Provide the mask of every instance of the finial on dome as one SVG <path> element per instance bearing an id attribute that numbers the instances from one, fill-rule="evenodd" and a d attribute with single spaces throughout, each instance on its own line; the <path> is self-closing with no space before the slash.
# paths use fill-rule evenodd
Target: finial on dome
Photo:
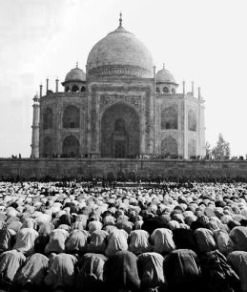
<path id="1" fill-rule="evenodd" d="M 76 68 L 78 68 L 78 60 L 76 63 Z"/>
<path id="2" fill-rule="evenodd" d="M 163 63 L 163 71 L 165 68 L 165 63 Z"/>
<path id="3" fill-rule="evenodd" d="M 122 12 L 120 12 L 119 23 L 119 27 L 122 27 Z"/>

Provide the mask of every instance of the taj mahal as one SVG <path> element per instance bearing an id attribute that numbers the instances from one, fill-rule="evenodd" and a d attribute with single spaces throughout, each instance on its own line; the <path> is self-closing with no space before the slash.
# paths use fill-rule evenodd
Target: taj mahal
<path id="1" fill-rule="evenodd" d="M 157 71 L 149 51 L 145 46 L 135 35 L 124 28 L 121 15 L 118 27 L 96 43 L 88 55 L 85 72 L 77 66 L 68 72 L 62 84 L 63 90 L 59 92 L 59 80 L 56 80 L 56 86 L 53 92 L 49 87 L 49 79 L 46 80 L 46 89 L 41 84 L 39 95 L 34 97 L 31 154 L 31 158 L 125 158 L 152 157 L 178 159 L 187 159 L 205 156 L 205 136 L 204 101 L 199 88 L 195 95 L 193 82 L 190 91 L 186 93 L 184 81 L 179 92 L 179 86 L 172 74 L 168 71 L 165 65 Z"/>

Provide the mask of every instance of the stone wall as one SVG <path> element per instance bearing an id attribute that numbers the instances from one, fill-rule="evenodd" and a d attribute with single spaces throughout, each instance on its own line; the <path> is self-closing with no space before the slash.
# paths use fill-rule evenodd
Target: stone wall
<path id="1" fill-rule="evenodd" d="M 40 124 L 39 131 L 40 135 L 39 144 L 39 153 L 40 157 L 51 157 L 54 155 L 63 155 L 63 143 L 66 138 L 72 135 L 79 141 L 80 147 L 80 155 L 88 154 L 86 141 L 87 125 L 85 121 L 87 120 L 87 97 L 86 93 L 82 93 L 66 92 L 62 93 L 55 92 L 57 93 L 51 93 L 45 96 L 40 99 Z M 77 125 L 72 127 L 66 126 L 64 128 L 64 124 L 71 123 L 68 116 L 64 118 L 64 112 L 70 106 L 72 106 L 79 111 L 79 125 Z M 50 109 L 52 112 L 51 119 L 52 117 L 52 125 L 49 127 L 44 127 L 44 114 L 47 109 Z M 51 138 L 51 146 L 50 153 L 45 153 L 45 142 L 47 138 Z"/>
<path id="2" fill-rule="evenodd" d="M 15 160 L 11 159 L 0 159 L 0 180 L 13 179 L 42 179 L 47 177 L 52 179 L 73 178 L 85 178 L 114 176 L 115 177 L 133 177 L 145 179 L 161 177 L 167 179 L 176 179 L 180 178 L 197 179 L 238 179 L 247 180 L 247 161 L 201 161 L 171 160 L 148 160 L 126 159 L 64 159 L 20 159 Z"/>

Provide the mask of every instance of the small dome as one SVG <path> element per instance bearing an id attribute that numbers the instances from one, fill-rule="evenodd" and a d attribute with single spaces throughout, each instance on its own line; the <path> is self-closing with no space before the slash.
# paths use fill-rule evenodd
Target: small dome
<path id="1" fill-rule="evenodd" d="M 90 52 L 87 61 L 87 71 L 89 75 L 98 76 L 121 76 L 125 77 L 131 76 L 145 78 L 153 78 L 153 62 L 151 54 L 142 42 L 137 39 L 135 35 L 124 29 L 121 25 L 118 28 L 96 43 Z"/>
<path id="2" fill-rule="evenodd" d="M 82 69 L 81 69 L 77 67 L 73 69 L 68 72 L 65 78 L 65 82 L 74 81 L 84 81 L 86 80 L 86 76 Z"/>
<path id="3" fill-rule="evenodd" d="M 163 69 L 159 70 L 156 75 L 156 81 L 159 82 L 175 83 L 176 85 L 176 81 L 172 74 L 163 66 Z"/>

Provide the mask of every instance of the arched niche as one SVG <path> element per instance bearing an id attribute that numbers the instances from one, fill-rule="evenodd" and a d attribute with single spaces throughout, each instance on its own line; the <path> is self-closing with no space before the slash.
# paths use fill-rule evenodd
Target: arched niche
<path id="1" fill-rule="evenodd" d="M 62 156 L 65 157 L 79 157 L 80 155 L 80 145 L 78 140 L 75 136 L 71 135 L 69 136 L 68 136 L 64 139 L 62 147 Z"/>
<path id="2" fill-rule="evenodd" d="M 51 137 L 50 136 L 46 136 L 43 141 L 43 155 L 41 156 L 46 157 L 52 157 L 53 153 L 53 141 Z"/>
<path id="3" fill-rule="evenodd" d="M 162 110 L 161 115 L 161 129 L 178 129 L 178 109 L 177 105 L 173 105 L 173 106 L 166 107 L 166 108 Z"/>
<path id="4" fill-rule="evenodd" d="M 194 139 L 190 139 L 188 145 L 188 154 L 189 158 L 195 158 L 196 156 L 196 140 Z"/>
<path id="5" fill-rule="evenodd" d="M 80 110 L 76 106 L 70 105 L 66 107 L 63 113 L 63 128 L 79 128 L 80 126 Z"/>
<path id="6" fill-rule="evenodd" d="M 164 138 L 161 143 L 161 154 L 165 156 L 176 157 L 178 156 L 178 144 L 176 139 L 171 136 L 167 136 L 169 137 Z"/>
<path id="7" fill-rule="evenodd" d="M 168 94 L 169 93 L 169 89 L 166 85 L 164 88 L 163 86 L 163 93 Z"/>
<path id="8" fill-rule="evenodd" d="M 197 129 L 197 124 L 196 115 L 194 111 L 193 110 L 189 110 L 188 115 L 188 130 L 191 131 L 196 131 Z"/>
<path id="9" fill-rule="evenodd" d="M 72 88 L 72 92 L 79 92 L 79 86 L 77 85 L 73 85 Z"/>
<path id="10" fill-rule="evenodd" d="M 140 153 L 140 124 L 139 117 L 136 111 L 130 106 L 124 103 L 120 102 L 109 107 L 104 113 L 101 119 L 101 156 L 104 157 L 129 158 L 136 158 Z"/>
<path id="11" fill-rule="evenodd" d="M 43 128 L 44 130 L 53 128 L 53 112 L 51 108 L 49 107 L 48 107 L 44 110 L 43 115 Z"/>

